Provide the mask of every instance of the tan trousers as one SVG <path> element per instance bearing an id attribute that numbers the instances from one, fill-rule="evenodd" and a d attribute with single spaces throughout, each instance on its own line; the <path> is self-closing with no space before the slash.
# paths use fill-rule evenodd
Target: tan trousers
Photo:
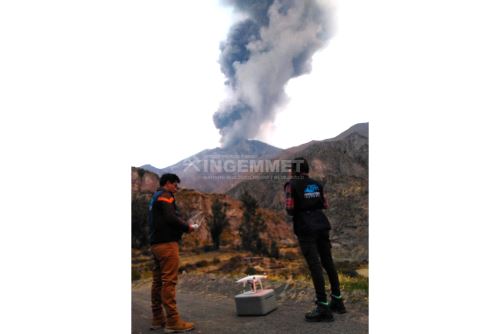
<path id="1" fill-rule="evenodd" d="M 151 249 L 154 258 L 153 279 L 151 293 L 151 298 L 153 317 L 153 323 L 161 323 L 165 322 L 165 317 L 162 306 L 164 307 L 167 315 L 167 324 L 175 324 L 179 319 L 176 303 L 176 286 L 178 279 L 179 257 L 179 246 L 177 242 L 169 242 L 152 245 Z"/>

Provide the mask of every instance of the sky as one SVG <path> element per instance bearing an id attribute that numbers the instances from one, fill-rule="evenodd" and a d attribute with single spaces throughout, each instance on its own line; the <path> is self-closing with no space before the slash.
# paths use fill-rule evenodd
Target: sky
<path id="1" fill-rule="evenodd" d="M 147 145 L 133 146 L 130 156 L 132 166 L 151 164 L 162 169 L 202 150 L 220 146 L 220 135 L 213 122 L 213 114 L 228 94 L 218 60 L 220 55 L 219 45 L 226 37 L 231 25 L 241 18 L 231 7 L 221 5 L 218 0 L 199 1 L 195 11 L 191 2 L 180 1 L 165 3 L 156 3 L 157 8 L 141 17 L 137 33 L 139 56 L 147 54 L 140 68 L 130 74 L 142 84 L 139 92 L 144 98 L 137 107 L 137 122 L 141 124 L 132 131 L 137 137 L 147 138 L 155 128 L 164 124 L 172 141 L 180 144 L 165 150 L 161 141 L 151 142 Z M 364 14 L 359 9 L 360 3 L 344 1 L 335 5 L 330 1 L 335 31 L 333 36 L 325 47 L 314 54 L 311 73 L 291 79 L 285 87 L 288 102 L 280 106 L 274 123 L 269 125 L 265 134 L 254 138 L 281 148 L 287 148 L 313 140 L 332 138 L 356 123 L 369 121 L 370 101 L 359 98 L 364 65 L 359 56 L 366 52 L 365 43 L 367 36 L 361 23 Z M 314 131 L 304 127 L 304 119 L 314 124 Z"/>
<path id="2" fill-rule="evenodd" d="M 93 332 L 125 333 L 130 331 L 130 167 L 149 163 L 164 168 L 200 150 L 218 146 L 219 136 L 211 117 L 225 97 L 224 77 L 217 64 L 218 48 L 234 18 L 213 0 L 167 1 L 87 0 L 0 1 L 0 145 L 2 185 L 0 189 L 0 252 L 4 269 L 0 289 L 3 311 L 0 332 L 32 331 L 88 333 Z M 370 122 L 369 200 L 370 282 L 370 333 L 500 333 L 497 302 L 500 298 L 498 283 L 499 188 L 498 125 L 500 81 L 498 0 L 432 0 L 412 1 L 390 0 L 336 0 L 336 31 L 327 47 L 314 55 L 311 73 L 291 80 L 285 89 L 289 99 L 276 118 L 273 130 L 264 141 L 282 148 L 315 139 L 330 138 L 357 122 Z M 304 110 L 315 126 L 315 132 L 301 132 Z M 30 321 L 26 321 L 26 299 L 30 304 Z"/>

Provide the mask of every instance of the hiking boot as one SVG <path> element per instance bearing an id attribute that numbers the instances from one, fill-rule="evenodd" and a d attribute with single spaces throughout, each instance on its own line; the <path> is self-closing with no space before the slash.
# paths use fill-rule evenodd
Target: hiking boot
<path id="1" fill-rule="evenodd" d="M 305 320 L 309 322 L 329 322 L 334 321 L 334 318 L 332 313 L 327 303 L 320 302 L 316 302 L 316 308 L 309 312 L 305 314 Z"/>
<path id="2" fill-rule="evenodd" d="M 164 328 L 166 324 L 166 320 L 154 320 L 152 323 L 151 327 L 150 325 L 150 330 L 155 330 Z"/>
<path id="3" fill-rule="evenodd" d="M 329 305 L 331 311 L 336 313 L 341 314 L 346 313 L 346 310 L 343 301 L 342 297 L 338 298 L 336 296 L 332 295 L 331 296 L 331 301 Z"/>
<path id="4" fill-rule="evenodd" d="M 180 333 L 189 331 L 194 329 L 194 324 L 180 319 L 178 319 L 175 323 L 171 324 L 167 324 L 164 331 L 166 333 Z"/>

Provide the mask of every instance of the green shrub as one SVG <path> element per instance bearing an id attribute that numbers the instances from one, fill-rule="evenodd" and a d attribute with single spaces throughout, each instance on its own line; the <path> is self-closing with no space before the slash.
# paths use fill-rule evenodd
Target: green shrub
<path id="1" fill-rule="evenodd" d="M 258 273 L 256 269 L 252 267 L 247 267 L 247 268 L 244 273 L 247 275 L 256 275 Z"/>
<path id="2" fill-rule="evenodd" d="M 132 281 L 136 281 L 140 279 L 141 278 L 141 274 L 138 270 L 132 269 Z"/>
<path id="3" fill-rule="evenodd" d="M 232 272 L 239 268 L 242 265 L 243 261 L 243 257 L 239 255 L 236 256 L 232 257 L 231 257 L 228 262 L 224 263 L 220 268 L 220 271 L 225 272 Z"/>
<path id="4" fill-rule="evenodd" d="M 276 259 L 280 258 L 280 251 L 278 246 L 276 242 L 276 241 L 273 240 L 271 243 L 270 250 L 269 252 L 271 257 Z"/>
<path id="5" fill-rule="evenodd" d="M 296 254 L 292 252 L 288 252 L 280 256 L 284 259 L 287 260 L 294 260 L 299 258 L 300 257 Z"/>
<path id="6" fill-rule="evenodd" d="M 200 261 L 199 261 L 195 263 L 195 267 L 199 268 L 204 267 L 205 267 L 210 264 L 209 263 L 207 260 L 202 260 Z"/>
<path id="7" fill-rule="evenodd" d="M 229 226 L 228 218 L 226 215 L 228 204 L 220 201 L 217 198 L 213 203 L 211 207 L 212 211 L 212 216 L 208 220 L 208 225 L 212 239 L 213 245 L 213 250 L 218 250 L 220 247 L 220 237 L 225 228 Z"/>
<path id="8" fill-rule="evenodd" d="M 132 248 L 141 249 L 146 248 L 149 244 L 149 230 L 147 221 L 148 211 L 149 196 L 137 196 L 132 198 L 131 206 L 132 244 Z"/>
<path id="9" fill-rule="evenodd" d="M 239 234 L 241 241 L 241 248 L 256 254 L 268 255 L 268 251 L 259 234 L 266 230 L 266 225 L 264 219 L 261 214 L 257 213 L 258 205 L 257 200 L 245 191 L 239 198 L 242 204 L 243 210 L 243 219 L 239 227 Z"/>
<path id="10" fill-rule="evenodd" d="M 368 292 L 369 286 L 369 282 L 368 278 L 361 276 L 352 277 L 341 274 L 340 273 L 339 278 L 341 289 L 342 290 L 346 291 L 361 290 L 367 292 Z"/>

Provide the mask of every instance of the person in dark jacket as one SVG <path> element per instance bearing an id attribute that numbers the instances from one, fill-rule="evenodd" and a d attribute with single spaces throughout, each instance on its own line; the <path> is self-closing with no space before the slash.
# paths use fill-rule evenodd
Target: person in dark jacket
<path id="1" fill-rule="evenodd" d="M 176 174 L 163 174 L 160 179 L 160 187 L 151 200 L 149 208 L 150 241 L 154 262 L 151 296 L 153 319 L 152 329 L 164 328 L 166 333 L 193 330 L 194 324 L 181 319 L 177 310 L 175 295 L 178 277 L 179 259 L 179 242 L 184 234 L 199 228 L 197 224 L 188 224 L 182 220 L 175 202 L 174 194 L 177 190 L 180 180 Z M 167 312 L 165 317 L 164 310 Z"/>
<path id="2" fill-rule="evenodd" d="M 334 321 L 332 312 L 341 313 L 346 313 L 339 286 L 338 275 L 331 254 L 331 245 L 329 237 L 330 223 L 322 210 L 328 207 L 322 184 L 308 177 L 309 167 L 306 159 L 300 157 L 294 159 L 291 165 L 291 179 L 284 185 L 286 204 L 286 212 L 293 217 L 293 228 L 296 235 L 302 252 L 311 274 L 316 294 L 316 308 L 312 311 L 305 314 L 306 321 Z M 326 271 L 331 287 L 331 302 L 328 303 L 323 275 L 323 267 Z"/>

